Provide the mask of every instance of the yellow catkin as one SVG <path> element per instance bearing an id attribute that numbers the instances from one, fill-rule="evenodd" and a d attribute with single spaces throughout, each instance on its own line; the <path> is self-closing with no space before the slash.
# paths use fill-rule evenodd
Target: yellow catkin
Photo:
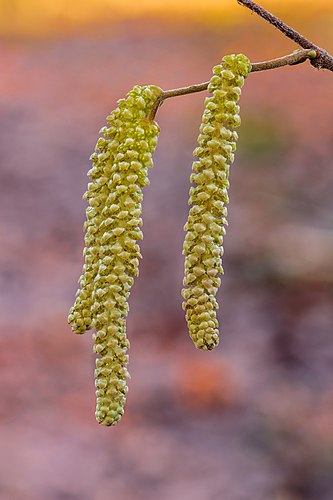
<path id="1" fill-rule="evenodd" d="M 94 280 L 97 274 L 99 266 L 99 249 L 101 232 L 100 225 L 103 219 L 102 211 L 104 208 L 106 200 L 110 192 L 109 181 L 115 156 L 118 150 L 121 129 L 116 125 L 122 122 L 123 118 L 119 108 L 116 108 L 107 118 L 110 125 L 108 129 L 108 138 L 100 137 L 96 145 L 95 152 L 91 155 L 92 167 L 88 172 L 91 181 L 85 194 L 84 197 L 88 201 L 89 205 L 86 211 L 85 234 L 85 244 L 84 253 L 85 261 L 82 274 L 79 280 L 80 287 L 77 293 L 75 304 L 70 310 L 68 320 L 74 332 L 80 334 L 93 328 L 92 309 L 92 298 L 94 287 Z M 105 126 L 101 132 L 106 130 Z"/>
<path id="2" fill-rule="evenodd" d="M 136 87 L 129 92 L 126 98 L 119 101 L 117 109 L 112 112 L 108 118 L 108 127 L 102 128 L 103 137 L 98 140 L 96 151 L 92 156 L 93 166 L 88 174 L 92 180 L 85 195 L 90 205 L 87 209 L 85 263 L 80 281 L 81 286 L 74 305 L 69 314 L 69 322 L 76 333 L 83 333 L 87 328 L 95 327 L 94 342 L 94 351 L 100 356 L 96 361 L 95 379 L 96 389 L 96 417 L 98 422 L 107 426 L 116 424 L 123 414 L 127 387 L 126 383 L 128 358 L 127 351 L 129 344 L 126 334 L 126 317 L 128 313 L 128 300 L 134 277 L 138 275 L 140 249 L 137 241 L 142 239 L 142 221 L 141 216 L 142 188 L 149 183 L 148 176 L 148 168 L 153 166 L 152 155 L 156 147 L 159 129 L 157 124 L 147 118 L 161 90 L 156 86 Z"/>
<path id="3" fill-rule="evenodd" d="M 185 257 L 185 274 L 182 293 L 184 300 L 183 304 L 190 335 L 196 347 L 205 350 L 210 350 L 217 346 L 219 341 L 219 333 L 216 312 L 218 305 L 215 297 L 220 284 L 219 274 L 223 273 L 222 263 L 224 227 L 227 223 L 226 219 L 227 211 L 229 180 L 229 167 L 233 161 L 236 148 L 237 134 L 234 128 L 240 125 L 239 107 L 237 103 L 244 81 L 251 69 L 251 63 L 245 55 L 226 55 L 219 66 L 213 67 L 213 74 L 208 89 L 213 95 L 206 99 L 198 143 L 194 153 L 198 160 L 193 162 L 191 180 L 194 185 L 190 190 L 189 205 L 191 205 L 187 222 L 184 228 L 186 233 L 183 249 Z"/>

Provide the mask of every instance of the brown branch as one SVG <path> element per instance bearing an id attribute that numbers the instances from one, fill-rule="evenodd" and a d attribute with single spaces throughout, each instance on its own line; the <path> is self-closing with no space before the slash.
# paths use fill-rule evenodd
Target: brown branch
<path id="1" fill-rule="evenodd" d="M 311 60 L 317 56 L 317 52 L 313 50 L 300 50 L 293 53 L 276 59 L 263 62 L 251 63 L 251 72 L 255 72 L 273 69 L 288 65 L 294 65 L 299 64 L 309 59 Z M 186 87 L 171 90 L 163 91 L 161 95 L 157 99 L 152 109 L 148 118 L 150 120 L 154 120 L 158 109 L 163 103 L 165 99 L 178 96 L 190 94 L 207 90 L 209 82 L 205 82 L 200 84 L 196 84 Z"/>
<path id="2" fill-rule="evenodd" d="M 289 55 L 263 62 L 253 63 L 251 65 L 251 72 L 255 72 L 277 68 L 288 65 L 296 65 L 305 62 L 307 59 L 312 60 L 317 57 L 317 52 L 314 50 L 298 50 Z"/>
<path id="3" fill-rule="evenodd" d="M 312 49 L 316 51 L 317 55 L 311 62 L 312 65 L 318 69 L 322 68 L 333 71 L 333 57 L 328 52 L 314 44 L 302 35 L 262 7 L 251 0 L 237 0 L 239 4 L 249 9 L 267 21 L 279 30 L 286 36 L 302 47 L 304 49 Z"/>
<path id="4" fill-rule="evenodd" d="M 333 71 L 333 57 L 328 52 L 314 44 L 292 28 L 287 25 L 275 16 L 259 5 L 252 0 L 237 0 L 239 4 L 248 8 L 270 23 L 279 30 L 286 36 L 301 46 L 305 50 L 299 50 L 289 55 L 283 57 L 268 61 L 251 64 L 251 72 L 255 72 L 260 71 L 277 68 L 288 65 L 295 65 L 303 62 L 308 59 L 312 65 L 318 69 L 325 69 Z M 154 120 L 158 109 L 163 103 L 166 98 L 195 93 L 206 90 L 210 82 L 204 82 L 204 83 L 192 85 L 187 87 L 165 91 L 157 99 L 147 119 Z"/>

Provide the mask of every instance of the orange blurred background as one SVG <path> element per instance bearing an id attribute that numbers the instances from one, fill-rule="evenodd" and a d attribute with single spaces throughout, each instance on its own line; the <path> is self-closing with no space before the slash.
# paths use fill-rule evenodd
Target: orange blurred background
<path id="1" fill-rule="evenodd" d="M 215 352 L 197 352 L 188 337 L 181 302 L 183 259 L 181 253 L 193 149 L 196 143 L 205 93 L 169 99 L 157 113 L 161 131 L 149 185 L 145 190 L 143 258 L 140 274 L 131 294 L 128 334 L 131 341 L 129 393 L 125 416 L 116 428 L 103 428 L 94 421 L 93 353 L 90 333 L 77 338 L 67 326 L 67 314 L 73 300 L 82 264 L 84 204 L 81 198 L 86 186 L 89 158 L 107 114 L 134 84 L 154 84 L 169 89 L 209 80 L 212 67 L 227 53 L 245 52 L 253 62 L 278 57 L 298 47 L 232 0 L 180 1 L 52 0 L 0 0 L 0 210 L 1 395 L 0 422 L 0 499 L 13 500 L 333 500 L 333 395 L 332 390 L 333 332 L 333 196 L 333 82 L 331 72 L 316 70 L 307 64 L 250 75 L 242 92 L 239 148 L 231 176 L 229 216 L 224 259 L 225 274 L 219 296 L 222 340 Z M 262 3 L 313 41 L 333 53 L 333 7 L 330 0 L 266 0 Z"/>
<path id="2" fill-rule="evenodd" d="M 129 0 L 125 2 L 120 0 L 58 0 L 0 0 L 0 30 L 7 37 L 48 37 L 83 33 L 84 34 L 104 35 L 120 21 L 149 19 L 152 25 L 162 20 L 174 28 L 178 25 L 179 30 L 187 29 L 184 23 L 198 22 L 202 25 L 219 27 L 232 24 L 241 24 L 247 20 L 249 13 L 244 9 L 240 9 L 235 0 L 185 0 L 181 2 L 177 0 Z M 265 5 L 266 9 L 274 9 L 276 16 L 288 15 L 292 18 L 303 20 L 315 17 L 321 20 L 324 15 L 332 20 L 332 0 L 315 0 L 266 0 Z"/>

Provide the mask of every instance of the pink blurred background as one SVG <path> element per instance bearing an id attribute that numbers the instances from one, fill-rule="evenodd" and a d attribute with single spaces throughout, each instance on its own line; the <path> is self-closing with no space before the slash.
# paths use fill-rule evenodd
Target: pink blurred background
<path id="1" fill-rule="evenodd" d="M 204 93 L 167 100 L 157 115 L 161 130 L 150 186 L 145 189 L 143 258 L 140 275 L 132 291 L 128 327 L 131 377 L 126 413 L 118 427 L 105 428 L 95 423 L 92 335 L 74 336 L 67 324 L 67 312 L 73 301 L 82 264 L 84 202 L 81 198 L 86 186 L 89 158 L 107 114 L 134 84 L 155 84 L 167 89 L 206 81 L 224 53 L 244 52 L 255 62 L 291 53 L 297 47 L 233 2 L 218 8 L 215 1 L 207 4 L 183 2 L 184 12 L 173 11 L 167 2 L 156 2 L 155 9 L 145 8 L 121 12 L 121 3 L 84 1 L 77 17 L 59 3 L 57 12 L 46 15 L 37 1 L 0 2 L 0 26 L 4 26 L 0 48 L 0 156 L 1 160 L 0 277 L 1 320 L 0 499 L 11 500 L 331 500 L 333 496 L 333 394 L 332 390 L 333 332 L 333 196 L 333 96 L 332 73 L 315 70 L 308 64 L 250 75 L 243 90 L 239 148 L 231 176 L 229 224 L 225 241 L 224 276 L 219 296 L 221 344 L 214 352 L 197 352 L 189 339 L 181 306 L 183 226 L 186 220 L 190 170 L 203 107 Z M 320 45 L 333 52 L 333 6 L 321 0 L 309 9 L 310 2 L 262 2 Z M 89 11 L 98 13 L 89 24 Z"/>

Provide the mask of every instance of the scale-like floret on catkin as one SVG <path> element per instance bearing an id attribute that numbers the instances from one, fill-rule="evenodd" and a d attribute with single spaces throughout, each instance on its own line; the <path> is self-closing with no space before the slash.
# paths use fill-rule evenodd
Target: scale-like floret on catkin
<path id="1" fill-rule="evenodd" d="M 217 346 L 219 341 L 219 333 L 216 312 L 218 305 L 215 297 L 220 285 L 219 274 L 223 273 L 222 262 L 223 248 L 227 211 L 229 180 L 229 167 L 233 161 L 236 148 L 237 134 L 234 128 L 240 125 L 239 107 L 238 102 L 245 79 L 251 70 L 251 63 L 245 55 L 225 55 L 220 65 L 214 67 L 208 90 L 213 95 L 206 99 L 197 147 L 194 152 L 199 160 L 193 162 L 191 180 L 194 186 L 190 188 L 189 206 L 191 206 L 187 222 L 184 228 L 186 233 L 183 249 L 185 257 L 185 274 L 182 293 L 184 300 L 183 304 L 190 335 L 196 347 L 205 350 L 210 350 Z"/>

